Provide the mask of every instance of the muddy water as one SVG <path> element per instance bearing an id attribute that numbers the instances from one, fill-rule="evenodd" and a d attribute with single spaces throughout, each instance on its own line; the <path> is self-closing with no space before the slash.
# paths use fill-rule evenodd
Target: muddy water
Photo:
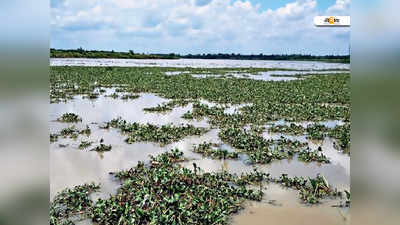
<path id="1" fill-rule="evenodd" d="M 306 206 L 298 201 L 297 191 L 282 188 L 276 184 L 270 184 L 263 190 L 265 194 L 264 199 L 260 202 L 247 202 L 243 211 L 232 218 L 231 224 L 236 225 L 243 225 L 247 224 L 258 225 L 346 225 L 350 223 L 349 213 L 347 209 L 332 208 L 331 206 L 334 202 L 326 202 L 322 204 L 314 206 Z"/>
<path id="2" fill-rule="evenodd" d="M 233 73 L 225 75 L 202 74 L 191 75 L 196 78 L 215 77 L 227 77 L 252 79 L 256 80 L 271 81 L 287 81 L 299 79 L 304 79 L 302 78 L 293 77 L 296 75 L 311 74 L 329 74 L 344 73 L 348 73 L 345 71 L 268 71 L 266 72 L 261 72 L 257 74 L 237 73 Z M 174 76 L 179 74 L 180 73 L 175 72 Z M 169 74 L 172 75 L 174 74 Z"/>
<path id="3" fill-rule="evenodd" d="M 194 145 L 206 142 L 220 143 L 222 148 L 231 151 L 236 150 L 222 142 L 218 136 L 219 129 L 213 129 L 201 136 L 189 136 L 180 141 L 164 146 L 154 143 L 140 142 L 128 145 L 124 141 L 125 137 L 115 129 L 104 130 L 97 127 L 101 124 L 119 116 L 130 122 L 151 123 L 159 125 L 171 123 L 176 124 L 192 124 L 199 127 L 210 127 L 206 120 L 196 121 L 190 121 L 180 118 L 184 113 L 192 109 L 192 104 L 182 107 L 178 107 L 167 113 L 147 113 L 142 110 L 146 107 L 153 107 L 169 100 L 153 94 L 140 93 L 140 98 L 131 100 L 124 100 L 101 96 L 96 100 L 83 99 L 81 95 L 66 103 L 51 104 L 50 123 L 50 129 L 51 133 L 59 132 L 62 128 L 68 127 L 72 124 L 55 122 L 63 113 L 72 112 L 81 116 L 83 121 L 75 124 L 76 128 L 83 129 L 88 125 L 93 133 L 88 137 L 80 134 L 76 140 L 59 138 L 58 142 L 50 144 L 50 197 L 53 198 L 55 194 L 65 188 L 89 182 L 101 183 L 102 189 L 92 198 L 105 198 L 116 192 L 120 183 L 112 177 L 109 172 L 132 168 L 139 161 L 147 161 L 149 154 L 159 154 L 169 149 L 176 148 L 180 149 L 190 161 L 181 164 L 186 167 L 192 169 L 194 162 L 206 172 L 224 170 L 234 173 L 251 172 L 255 167 L 260 170 L 269 173 L 273 176 L 278 176 L 282 173 L 287 173 L 291 176 L 308 176 L 315 177 L 317 173 L 323 174 L 333 186 L 342 189 L 349 189 L 350 166 L 349 157 L 335 150 L 331 139 L 327 139 L 321 142 L 311 142 L 303 136 L 292 136 L 288 135 L 284 137 L 302 141 L 307 141 L 312 149 L 322 146 L 324 152 L 331 160 L 332 164 L 304 163 L 296 159 L 277 161 L 267 165 L 248 165 L 248 157 L 244 154 L 239 154 L 239 160 L 213 160 L 202 156 L 191 151 Z M 233 217 L 232 224 L 336 224 L 345 224 L 344 218 L 347 212 L 331 207 L 336 201 L 327 201 L 320 205 L 311 207 L 306 206 L 300 203 L 296 191 L 283 189 L 277 185 L 271 184 L 265 187 L 266 194 L 264 201 L 258 203 L 250 202 L 246 203 L 246 209 Z M 102 137 L 105 144 L 112 144 L 111 152 L 100 153 L 84 150 L 79 150 L 78 146 L 82 140 L 93 141 L 92 148 L 98 144 Z M 237 113 L 244 105 L 228 105 L 226 112 Z M 264 132 L 264 138 L 278 138 L 282 135 Z M 325 121 L 330 126 L 340 125 L 340 121 Z M 216 104 L 201 99 L 201 102 L 213 107 Z M 113 93 L 113 89 L 109 89 L 106 94 Z M 82 221 L 82 224 L 90 224 L 90 221 Z M 59 144 L 68 146 L 60 148 Z M 272 205 L 270 200 L 276 200 Z"/>

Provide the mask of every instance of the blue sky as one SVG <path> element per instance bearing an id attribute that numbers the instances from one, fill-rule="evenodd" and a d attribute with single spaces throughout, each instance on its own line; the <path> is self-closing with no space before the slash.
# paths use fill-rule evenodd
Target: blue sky
<path id="1" fill-rule="evenodd" d="M 317 15 L 349 15 L 350 5 L 350 0 L 179 0 L 51 0 L 51 37 L 50 44 L 52 48 L 73 49 L 81 47 L 88 49 L 125 51 L 132 50 L 136 52 L 155 53 L 168 53 L 172 52 L 184 54 L 210 53 L 273 54 L 347 54 L 350 40 L 350 28 L 317 28 L 313 26 L 313 17 Z"/>

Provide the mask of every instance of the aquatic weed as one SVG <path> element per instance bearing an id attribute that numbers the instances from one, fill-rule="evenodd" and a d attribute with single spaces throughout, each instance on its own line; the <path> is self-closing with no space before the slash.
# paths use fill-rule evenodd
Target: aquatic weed
<path id="1" fill-rule="evenodd" d="M 159 126 L 147 123 L 148 124 L 130 123 L 127 122 L 121 118 L 117 118 L 112 120 L 100 128 L 107 128 L 111 127 L 119 129 L 122 133 L 128 135 L 128 138 L 124 140 L 130 144 L 140 141 L 148 141 L 161 143 L 163 145 L 178 141 L 187 136 L 192 135 L 200 135 L 208 131 L 206 128 L 199 128 L 192 125 L 188 125 L 176 126 L 170 124 Z"/>
<path id="2" fill-rule="evenodd" d="M 236 152 L 229 152 L 228 150 L 224 149 L 215 149 L 211 147 L 215 146 L 213 147 L 218 147 L 220 146 L 214 143 L 209 143 L 205 142 L 203 143 L 198 145 L 194 147 L 193 151 L 197 153 L 201 154 L 206 157 L 209 157 L 215 159 L 237 159 L 238 157 L 238 153 Z"/>
<path id="3" fill-rule="evenodd" d="M 99 190 L 100 186 L 96 184 L 92 183 L 91 184 L 87 184 L 76 186 L 72 188 L 68 188 L 58 193 L 54 198 L 50 205 L 50 225 L 73 224 L 73 222 L 69 219 L 74 216 L 78 216 L 82 219 L 89 217 L 89 211 L 92 206 L 93 202 L 88 195 Z"/>
<path id="4" fill-rule="evenodd" d="M 64 113 L 61 117 L 57 119 L 58 122 L 75 123 L 83 121 L 81 120 L 83 119 L 76 114 L 72 113 Z"/>

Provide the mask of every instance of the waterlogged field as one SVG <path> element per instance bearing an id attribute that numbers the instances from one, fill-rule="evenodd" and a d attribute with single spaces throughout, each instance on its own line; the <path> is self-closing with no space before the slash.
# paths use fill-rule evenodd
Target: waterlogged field
<path id="1" fill-rule="evenodd" d="M 53 66 L 50 70 L 50 147 L 51 195 L 50 224 L 297 224 L 349 224 L 350 187 L 350 76 L 346 68 L 339 67 L 323 68 L 288 68 L 221 67 L 217 68 L 193 67 L 85 67 L 70 66 Z"/>

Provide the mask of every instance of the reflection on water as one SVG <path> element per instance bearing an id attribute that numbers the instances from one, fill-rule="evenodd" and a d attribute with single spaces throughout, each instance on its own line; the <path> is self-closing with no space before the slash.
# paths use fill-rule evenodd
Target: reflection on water
<path id="1" fill-rule="evenodd" d="M 239 154 L 239 160 L 215 160 L 203 157 L 191 151 L 195 145 L 205 142 L 219 143 L 224 150 L 235 151 L 231 146 L 222 142 L 218 136 L 219 129 L 212 129 L 201 136 L 189 136 L 177 142 L 161 147 L 157 144 L 141 142 L 130 144 L 124 142 L 125 136 L 115 129 L 99 129 L 98 125 L 120 116 L 130 122 L 151 123 L 159 125 L 171 123 L 176 124 L 191 124 L 201 127 L 210 127 L 206 120 L 196 121 L 191 121 L 180 118 L 184 113 L 192 109 L 192 104 L 182 107 L 178 107 L 167 113 L 149 113 L 142 110 L 146 107 L 153 107 L 169 100 L 152 94 L 141 93 L 139 98 L 128 101 L 101 96 L 94 100 L 84 99 L 79 95 L 72 100 L 65 103 L 50 104 L 50 128 L 51 134 L 71 125 L 54 121 L 64 113 L 73 112 L 82 117 L 83 121 L 74 125 L 81 130 L 88 125 L 92 131 L 90 137 L 80 135 L 76 140 L 67 138 L 59 138 L 58 142 L 50 144 L 50 197 L 53 198 L 55 194 L 65 188 L 89 182 L 101 183 L 102 188 L 100 192 L 93 195 L 93 199 L 106 198 L 111 194 L 116 193 L 119 182 L 112 177 L 109 172 L 132 168 L 139 161 L 147 161 L 149 154 L 159 154 L 169 149 L 176 148 L 180 149 L 190 161 L 183 162 L 182 165 L 193 170 L 193 162 L 206 171 L 228 171 L 234 173 L 251 172 L 255 167 L 276 177 L 286 172 L 291 176 L 308 176 L 315 177 L 317 173 L 323 174 L 332 185 L 340 189 L 349 189 L 350 166 L 349 157 L 340 153 L 333 148 L 332 139 L 327 139 L 320 142 L 312 142 L 303 136 L 296 136 L 284 135 L 288 138 L 308 142 L 312 150 L 322 146 L 324 153 L 331 160 L 332 164 L 305 163 L 294 159 L 275 161 L 267 165 L 249 165 L 247 154 Z M 267 224 L 296 224 L 344 224 L 343 212 L 339 213 L 338 209 L 330 207 L 334 202 L 328 201 L 318 206 L 308 207 L 300 203 L 296 191 L 282 189 L 277 185 L 271 184 L 266 187 L 265 200 L 259 203 L 249 202 L 245 210 L 236 215 L 232 220 L 232 224 Z M 82 140 L 94 142 L 91 147 L 98 145 L 101 138 L 105 139 L 103 144 L 112 144 L 112 150 L 101 154 L 86 150 L 79 150 L 78 146 Z M 226 113 L 236 113 L 243 105 L 227 105 Z M 282 135 L 264 132 L 264 138 L 278 138 Z M 326 121 L 327 125 L 332 126 L 337 125 L 339 121 Z M 213 107 L 216 104 L 201 99 L 201 102 Z M 92 224 L 89 220 L 79 222 L 79 224 Z M 61 148 L 59 144 L 69 145 Z M 269 202 L 276 199 L 276 203 Z M 106 94 L 112 92 L 108 89 Z"/>
<path id="2" fill-rule="evenodd" d="M 349 69 L 349 64 L 320 62 L 314 61 L 292 61 L 254 60 L 226 60 L 204 59 L 184 59 L 170 60 L 148 59 L 96 59 L 74 58 L 50 58 L 50 66 L 107 66 L 132 67 L 182 67 L 205 68 L 241 68 L 245 67 L 266 68 L 279 68 L 302 69 L 312 70 L 329 69 Z"/>
<path id="3" fill-rule="evenodd" d="M 249 202 L 243 211 L 233 217 L 232 222 L 233 225 L 245 225 L 249 224 L 256 225 L 263 225 L 267 224 L 274 225 L 341 225 L 349 224 L 349 213 L 347 209 L 332 208 L 330 203 L 313 206 L 307 206 L 299 202 L 297 192 L 293 190 L 281 188 L 278 184 L 269 184 L 264 191 L 265 196 L 262 202 Z"/>

